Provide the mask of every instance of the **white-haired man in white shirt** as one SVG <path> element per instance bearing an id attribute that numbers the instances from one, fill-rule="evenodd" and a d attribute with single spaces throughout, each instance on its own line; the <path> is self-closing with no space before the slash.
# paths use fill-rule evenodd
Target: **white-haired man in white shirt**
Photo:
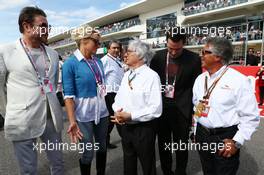
<path id="1" fill-rule="evenodd" d="M 137 39 L 130 41 L 127 52 L 125 55 L 127 64 L 131 70 L 126 72 L 122 80 L 121 85 L 115 99 L 115 101 L 112 107 L 115 112 L 115 116 L 112 116 L 112 121 L 117 123 L 122 124 L 122 142 L 124 157 L 124 175 L 133 175 L 137 174 L 137 158 L 139 158 L 144 175 L 156 175 L 155 146 L 155 119 L 161 116 L 162 110 L 161 84 L 158 74 L 152 70 L 146 65 L 150 60 L 152 58 L 153 54 L 149 45 Z"/>

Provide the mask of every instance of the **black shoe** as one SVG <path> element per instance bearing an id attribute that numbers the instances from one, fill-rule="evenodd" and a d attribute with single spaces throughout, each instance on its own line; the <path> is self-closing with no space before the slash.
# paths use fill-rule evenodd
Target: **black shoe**
<path id="1" fill-rule="evenodd" d="M 80 167 L 81 175 L 90 175 L 91 163 L 89 164 L 83 164 L 81 161 L 81 159 L 79 159 L 79 163 Z"/>
<path id="2" fill-rule="evenodd" d="M 97 175 L 105 175 L 106 162 L 106 158 L 107 154 L 106 152 L 96 152 L 96 167 Z"/>
<path id="3" fill-rule="evenodd" d="M 117 146 L 113 144 L 109 144 L 111 143 L 107 144 L 107 148 L 109 149 L 113 149 L 117 148 Z"/>

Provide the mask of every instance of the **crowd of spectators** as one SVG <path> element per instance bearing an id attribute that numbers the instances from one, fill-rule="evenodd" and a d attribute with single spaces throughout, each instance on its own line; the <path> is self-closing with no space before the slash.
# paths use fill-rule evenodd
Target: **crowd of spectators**
<path id="1" fill-rule="evenodd" d="M 153 38 L 165 36 L 166 28 L 168 28 L 175 27 L 177 23 L 176 22 L 176 17 L 175 19 L 167 20 L 151 20 L 147 21 L 147 38 Z"/>
<path id="2" fill-rule="evenodd" d="M 182 12 L 185 16 L 194 14 L 203 12 L 208 11 L 225 7 L 229 6 L 243 3 L 249 1 L 247 0 L 200 0 L 192 3 L 186 4 L 185 3 L 185 7 L 182 8 Z"/>
<path id="3" fill-rule="evenodd" d="M 214 33 L 206 35 L 202 34 L 196 34 L 188 35 L 187 40 L 187 45 L 198 45 L 203 44 L 205 43 L 205 39 L 209 36 L 213 37 L 216 36 L 224 37 L 228 39 L 233 42 L 241 41 L 245 41 L 247 35 L 246 30 L 242 30 L 242 27 L 231 27 L 230 30 L 230 32 L 220 33 Z M 258 40 L 262 39 L 262 30 L 261 30 L 253 25 L 252 25 L 249 30 L 248 33 L 248 40 Z"/>
<path id="4" fill-rule="evenodd" d="M 102 35 L 109 34 L 111 33 L 120 31 L 125 29 L 136 25 L 140 25 L 140 20 L 137 16 L 136 18 L 134 18 L 127 20 L 119 22 L 118 22 L 111 24 L 100 27 L 99 30 Z"/>
<path id="5" fill-rule="evenodd" d="M 65 38 L 67 39 L 60 40 L 53 43 L 50 43 L 49 46 L 51 47 L 55 47 L 64 45 L 69 44 L 75 42 L 70 38 Z"/>

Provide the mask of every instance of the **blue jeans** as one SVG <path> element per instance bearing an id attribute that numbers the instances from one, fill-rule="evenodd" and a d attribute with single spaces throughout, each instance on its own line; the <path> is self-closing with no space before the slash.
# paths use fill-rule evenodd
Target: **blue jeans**
<path id="1" fill-rule="evenodd" d="M 101 118 L 99 123 L 96 126 L 94 122 L 95 121 L 87 122 L 78 122 L 78 125 L 83 135 L 83 139 L 79 142 L 84 144 L 84 148 L 88 148 L 89 149 L 84 149 L 84 151 L 82 155 L 81 162 L 84 164 L 89 164 L 92 162 L 94 151 L 95 150 L 103 153 L 107 151 L 106 144 L 106 140 L 108 128 L 108 117 L 103 117 L 105 118 Z"/>

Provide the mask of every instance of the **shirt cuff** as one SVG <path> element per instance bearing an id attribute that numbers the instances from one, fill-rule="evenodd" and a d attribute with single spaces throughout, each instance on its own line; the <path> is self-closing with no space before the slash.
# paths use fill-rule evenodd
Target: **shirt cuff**
<path id="1" fill-rule="evenodd" d="M 135 121 L 144 122 L 144 120 L 141 116 L 139 112 L 135 111 L 130 113 L 131 115 L 131 121 Z"/>
<path id="2" fill-rule="evenodd" d="M 64 101 L 66 99 L 71 99 L 75 100 L 75 95 L 65 95 L 64 97 Z"/>
<path id="3" fill-rule="evenodd" d="M 233 138 L 233 140 L 241 144 L 242 145 L 243 145 L 245 140 L 241 134 L 240 134 L 238 130 L 237 132 Z"/>

